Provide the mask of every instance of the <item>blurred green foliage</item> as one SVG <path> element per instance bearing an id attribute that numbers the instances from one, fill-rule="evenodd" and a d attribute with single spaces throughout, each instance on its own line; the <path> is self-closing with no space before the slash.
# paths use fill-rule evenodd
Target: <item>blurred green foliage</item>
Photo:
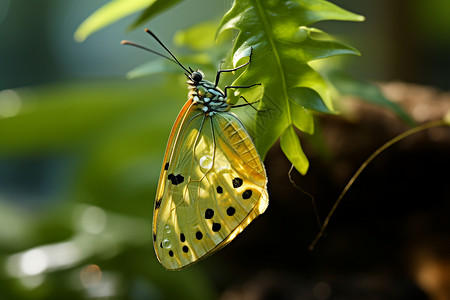
<path id="1" fill-rule="evenodd" d="M 69 299 L 83 298 L 90 290 L 78 277 L 83 265 L 93 263 L 100 265 L 105 276 L 110 273 L 112 278 L 110 283 L 106 277 L 104 284 L 114 284 L 117 290 L 109 291 L 117 295 L 129 294 L 134 284 L 141 297 L 158 295 L 163 299 L 173 299 L 179 297 L 179 291 L 165 285 L 167 274 L 152 256 L 151 234 L 150 223 L 153 198 L 164 148 L 171 121 L 176 117 L 177 105 L 161 105 L 161 103 L 181 103 L 186 97 L 182 81 L 178 78 L 156 77 L 150 80 L 89 82 L 67 83 L 63 85 L 18 89 L 4 96 L 0 101 L 19 101 L 20 109 L 15 116 L 0 119 L 0 127 L 3 133 L 0 143 L 0 155 L 4 158 L 29 157 L 48 157 L 48 153 L 61 157 L 71 166 L 64 173 L 66 189 L 55 195 L 59 203 L 50 209 L 33 211 L 21 210 L 2 201 L 0 212 L 0 243 L 4 265 L 3 276 L 11 279 L 0 281 L 1 291 L 9 291 L 12 285 L 16 286 L 15 291 L 7 299 L 28 299 L 29 288 L 35 288 L 31 299 L 47 299 L 71 293 Z M 184 287 L 183 294 L 189 299 L 203 299 L 213 297 L 206 278 L 194 268 L 185 274 L 171 275 L 170 281 Z M 41 265 L 35 263 L 26 268 L 27 255 L 35 260 L 44 259 Z M 53 259 L 68 251 L 72 251 L 70 258 Z"/>
<path id="2" fill-rule="evenodd" d="M 82 42 L 91 34 L 103 28 L 120 19 L 139 11 L 144 10 L 140 16 L 133 24 L 130 28 L 135 28 L 177 3 L 182 0 L 137 0 L 133 1 L 121 0 L 114 0 L 107 3 L 97 10 L 80 25 L 74 35 L 75 40 Z"/>

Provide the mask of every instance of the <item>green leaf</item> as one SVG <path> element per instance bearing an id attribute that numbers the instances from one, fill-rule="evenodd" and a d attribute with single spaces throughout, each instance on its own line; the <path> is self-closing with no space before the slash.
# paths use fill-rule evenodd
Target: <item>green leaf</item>
<path id="1" fill-rule="evenodd" d="M 344 95 L 351 95 L 359 97 L 363 101 L 387 108 L 392 111 L 406 123 L 412 126 L 416 123 L 414 121 L 411 117 L 404 109 L 384 96 L 379 87 L 369 82 L 358 79 L 351 76 L 340 71 L 335 70 L 327 74 L 329 80 L 338 91 L 340 93 Z"/>
<path id="2" fill-rule="evenodd" d="M 325 104 L 319 94 L 310 88 L 302 87 L 296 87 L 288 91 L 289 99 L 299 105 L 312 110 L 328 113 L 332 112 Z"/>
<path id="3" fill-rule="evenodd" d="M 283 151 L 301 173 L 305 173 L 307 168 L 306 158 L 295 135 L 294 126 L 309 133 L 313 132 L 313 119 L 309 110 L 324 112 L 333 112 L 333 107 L 326 82 L 308 63 L 314 60 L 345 54 L 360 55 L 356 49 L 333 39 L 321 31 L 307 26 L 315 22 L 326 20 L 362 21 L 363 17 L 344 10 L 329 2 L 321 0 L 274 0 L 270 1 L 254 0 L 235 0 L 232 7 L 223 18 L 216 37 L 231 29 L 239 30 L 233 49 L 233 65 L 236 66 L 243 57 L 249 55 L 249 48 L 253 49 L 252 62 L 232 85 L 248 85 L 261 82 L 265 92 L 255 119 L 255 144 L 260 155 L 264 157 L 268 150 L 279 137 L 283 137 Z M 287 143 L 294 143 L 290 147 Z"/>
<path id="4" fill-rule="evenodd" d="M 286 156 L 294 166 L 300 173 L 304 175 L 307 171 L 309 166 L 309 162 L 306 156 L 301 147 L 300 141 L 293 127 L 294 126 L 288 126 L 281 136 L 280 140 L 280 144 L 282 149 Z"/>
<path id="5" fill-rule="evenodd" d="M 125 17 L 154 4 L 158 0 L 135 0 L 131 1 L 127 0 L 114 0 L 107 3 L 98 9 L 93 13 L 85 20 L 80 25 L 77 29 L 74 35 L 74 39 L 79 42 L 83 41 L 89 36 L 93 33 Z"/>
<path id="6" fill-rule="evenodd" d="M 291 118 L 295 126 L 302 131 L 311 134 L 315 133 L 314 132 L 314 125 L 313 116 L 309 110 L 300 104 L 300 106 L 298 103 L 291 101 L 290 104 L 290 108 Z"/>
<path id="7" fill-rule="evenodd" d="M 133 29 L 176 4 L 183 0 L 135 0 L 131 1 L 127 0 L 114 0 L 107 3 L 98 9 L 79 25 L 74 35 L 74 39 L 79 42 L 84 41 L 89 36 L 95 32 L 121 19 L 139 11 L 144 10 L 137 20 L 130 26 Z"/>
<path id="8" fill-rule="evenodd" d="M 155 0 L 145 9 L 139 17 L 130 27 L 133 29 L 144 23 L 148 21 L 155 16 L 168 9 L 178 3 L 182 1 L 183 0 Z"/>

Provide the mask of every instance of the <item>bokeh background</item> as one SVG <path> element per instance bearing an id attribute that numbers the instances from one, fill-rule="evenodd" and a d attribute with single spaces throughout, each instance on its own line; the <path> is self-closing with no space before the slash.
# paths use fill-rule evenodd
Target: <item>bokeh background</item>
<path id="1" fill-rule="evenodd" d="M 310 198 L 291 184 L 287 175 L 290 166 L 277 145 L 267 155 L 266 162 L 269 179 L 270 204 L 267 212 L 226 248 L 213 256 L 181 272 L 166 272 L 156 261 L 151 240 L 151 218 L 154 196 L 167 137 L 178 110 L 186 99 L 184 77 L 174 74 L 155 75 L 129 80 L 125 75 L 131 69 L 151 59 L 162 59 L 118 44 L 123 38 L 154 46 L 141 28 L 131 31 L 126 29 L 137 16 L 128 17 L 94 34 L 82 43 L 74 42 L 73 33 L 85 18 L 107 1 L 0 0 L 0 299 L 221 299 L 449 299 L 450 274 L 448 170 L 450 166 L 448 128 L 421 136 L 397 147 L 374 163 L 353 188 L 334 217 L 326 236 L 312 252 L 307 249 L 319 229 Z M 449 104 L 450 3 L 446 0 L 424 1 L 365 1 L 331 1 L 366 18 L 364 23 L 325 22 L 314 25 L 360 49 L 362 57 L 349 57 L 340 62 L 351 76 L 379 83 L 385 94 L 405 107 L 418 123 L 442 117 Z M 340 116 L 320 117 L 317 125 L 322 138 L 303 136 L 312 168 L 305 178 L 293 173 L 296 183 L 314 196 L 320 217 L 324 217 L 351 175 L 370 153 L 383 143 L 409 127 L 392 113 L 348 99 Z M 231 1 L 192 0 L 183 2 L 147 23 L 176 54 L 183 54 L 188 50 L 171 42 L 176 33 L 205 20 L 218 20 L 231 6 Z"/>

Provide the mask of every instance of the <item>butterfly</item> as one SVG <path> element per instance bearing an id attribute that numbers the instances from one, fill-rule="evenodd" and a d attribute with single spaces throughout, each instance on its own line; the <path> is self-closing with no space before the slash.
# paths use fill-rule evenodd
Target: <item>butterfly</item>
<path id="1" fill-rule="evenodd" d="M 176 63 L 185 71 L 189 92 L 187 101 L 181 110 L 172 128 L 165 153 L 154 205 L 152 233 L 155 253 L 160 263 L 168 270 L 178 270 L 190 265 L 214 253 L 228 244 L 249 224 L 258 216 L 264 212 L 268 205 L 267 178 L 265 168 L 245 127 L 235 114 L 231 113 L 229 109 L 245 105 L 232 106 L 228 102 L 227 93 L 229 88 L 249 88 L 256 85 L 244 86 L 226 86 L 223 91 L 217 87 L 221 73 L 235 71 L 251 63 L 251 53 L 248 62 L 233 69 L 219 70 L 214 83 L 204 79 L 204 74 L 199 70 L 184 67 L 152 31 L 145 29 L 171 56 L 170 57 L 129 41 L 122 41 L 122 43 L 142 48 Z"/>

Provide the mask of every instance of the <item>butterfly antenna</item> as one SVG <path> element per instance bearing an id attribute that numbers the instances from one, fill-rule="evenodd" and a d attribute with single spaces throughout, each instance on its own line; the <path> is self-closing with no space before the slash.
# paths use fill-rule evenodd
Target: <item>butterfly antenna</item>
<path id="1" fill-rule="evenodd" d="M 153 32 L 148 29 L 145 29 L 145 31 L 153 37 L 170 55 L 173 59 L 170 59 L 175 62 L 181 67 L 188 73 L 191 74 L 192 72 L 185 68 L 172 53 L 162 42 Z"/>
<path id="2" fill-rule="evenodd" d="M 123 45 L 128 45 L 136 47 L 142 49 L 169 60 L 178 65 L 189 74 L 192 74 L 193 70 L 191 72 L 184 67 L 168 49 L 150 30 L 146 29 L 147 32 L 154 37 L 157 42 L 169 53 L 171 57 L 165 55 L 154 50 L 148 48 L 139 44 L 126 40 L 122 40 L 121 43 Z"/>
<path id="3" fill-rule="evenodd" d="M 150 49 L 141 45 L 135 43 L 127 40 L 122 40 L 121 43 L 123 45 L 130 45 L 147 51 L 162 57 L 171 61 L 177 64 L 178 64 L 177 61 L 176 61 L 170 57 L 167 56 L 156 51 Z"/>

